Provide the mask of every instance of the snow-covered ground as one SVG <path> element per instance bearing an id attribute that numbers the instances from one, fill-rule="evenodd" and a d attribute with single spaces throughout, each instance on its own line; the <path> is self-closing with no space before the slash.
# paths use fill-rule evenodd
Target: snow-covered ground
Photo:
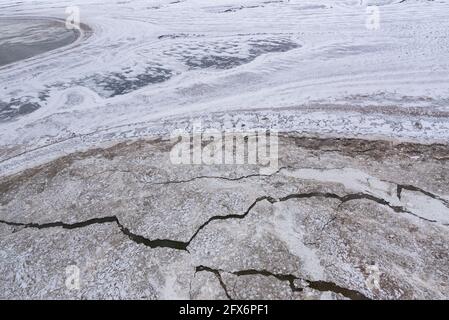
<path id="1" fill-rule="evenodd" d="M 167 151 L 173 146 L 168 141 L 152 140 L 130 142 L 68 155 L 49 163 L 0 180 L 0 299 L 34 298 L 123 299 L 290 299 L 447 299 L 449 295 L 449 195 L 448 147 L 410 144 L 393 145 L 387 142 L 337 139 L 316 139 L 290 136 L 279 139 L 279 169 L 271 175 L 260 175 L 258 166 L 173 166 Z"/>
<path id="2" fill-rule="evenodd" d="M 243 109 L 254 119 L 242 118 L 247 126 L 258 125 L 261 117 L 271 119 L 266 125 L 280 130 L 332 135 L 359 136 L 427 142 L 446 142 L 449 132 L 449 1 L 400 0 L 292 0 L 288 1 L 246 0 L 166 0 L 108 1 L 80 0 L 75 2 L 54 0 L 22 1 L 0 0 L 0 19 L 16 17 L 44 17 L 65 19 L 67 6 L 78 5 L 84 32 L 77 42 L 69 46 L 0 68 L 0 164 L 4 170 L 25 163 L 22 158 L 13 163 L 8 159 L 24 152 L 38 162 L 38 156 L 30 151 L 63 141 L 72 143 L 58 146 L 59 150 L 82 146 L 82 137 L 106 130 L 108 137 L 157 133 L 161 123 L 171 121 L 170 129 L 177 128 L 176 118 L 199 117 L 229 114 L 231 118 L 238 117 Z M 379 12 L 379 25 L 370 23 Z M 24 112 L 10 112 L 25 105 Z"/>
<path id="3" fill-rule="evenodd" d="M 34 56 L 0 67 L 0 298 L 16 298 L 287 299 L 447 299 L 449 295 L 449 187 L 449 1 L 403 0 L 135 0 L 23 1 L 0 0 L 0 54 L 9 54 L 19 47 Z M 200 123 L 203 129 L 237 129 L 243 142 L 251 128 L 279 130 L 277 171 L 262 175 L 259 165 L 175 165 L 170 156 L 174 144 L 168 137 L 179 128 L 190 132 Z M 63 29 L 68 7 L 75 5 L 80 10 L 81 28 L 75 34 Z M 78 271 L 79 286 L 73 289 L 72 271 Z M 43 44 L 53 50 L 37 54 Z M 70 44 L 57 46 L 68 37 Z M 210 148 L 215 140 L 202 142 Z"/>

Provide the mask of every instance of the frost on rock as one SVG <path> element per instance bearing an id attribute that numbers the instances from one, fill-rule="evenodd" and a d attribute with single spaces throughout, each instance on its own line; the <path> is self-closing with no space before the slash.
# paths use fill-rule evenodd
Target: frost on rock
<path id="1" fill-rule="evenodd" d="M 2 298 L 129 298 L 162 299 L 166 298 L 261 299 L 339 299 L 448 298 L 448 225 L 447 160 L 438 159 L 449 154 L 447 147 L 342 139 L 323 139 L 283 136 L 280 141 L 280 169 L 269 175 L 261 175 L 256 166 L 174 166 L 169 159 L 170 142 L 159 140 L 140 140 L 73 154 L 0 179 L 0 262 Z M 71 291 L 66 284 L 70 265 L 79 271 L 79 288 Z"/>
<path id="2" fill-rule="evenodd" d="M 449 32 L 449 1 L 353 0 L 214 0 L 191 0 L 75 1 L 81 12 L 80 29 L 67 31 L 63 22 L 67 3 L 54 0 L 30 1 L 0 0 L 0 298 L 224 299 L 449 299 L 449 175 L 449 86 Z M 195 124 L 222 132 L 263 129 L 281 133 L 278 168 L 266 175 L 252 165 L 174 165 L 170 160 L 170 135 L 178 129 L 191 133 Z"/>

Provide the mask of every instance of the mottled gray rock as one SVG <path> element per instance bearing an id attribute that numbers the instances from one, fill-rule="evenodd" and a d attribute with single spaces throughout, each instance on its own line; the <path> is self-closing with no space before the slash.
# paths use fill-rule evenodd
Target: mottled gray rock
<path id="1" fill-rule="evenodd" d="M 442 145 L 423 145 L 349 139 L 320 139 L 285 136 L 280 139 L 279 152 L 280 168 L 272 175 L 261 175 L 258 167 L 247 165 L 172 165 L 169 156 L 171 145 L 168 141 L 142 140 L 71 154 L 46 164 L 0 179 L 0 298 L 53 298 L 218 299 L 408 299 L 449 299 L 449 207 L 448 174 L 449 147 Z M 79 289 L 70 285 L 74 270 L 79 272 Z"/>

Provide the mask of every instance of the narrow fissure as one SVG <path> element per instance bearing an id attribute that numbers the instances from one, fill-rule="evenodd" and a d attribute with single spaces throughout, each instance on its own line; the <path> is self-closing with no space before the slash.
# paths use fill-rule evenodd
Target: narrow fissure
<path id="1" fill-rule="evenodd" d="M 144 245 L 151 248 L 169 248 L 188 252 L 188 248 L 191 243 L 204 228 L 214 221 L 233 219 L 244 219 L 258 203 L 265 200 L 272 204 L 279 202 L 284 202 L 293 199 L 302 199 L 320 197 L 329 198 L 339 200 L 342 204 L 350 201 L 363 199 L 372 201 L 388 207 L 394 211 L 400 213 L 407 213 L 426 221 L 431 222 L 437 222 L 415 214 L 407 210 L 400 206 L 394 206 L 385 200 L 368 194 L 362 193 L 350 194 L 342 196 L 333 193 L 312 192 L 308 193 L 300 193 L 292 194 L 276 199 L 270 196 L 263 196 L 256 199 L 243 214 L 232 214 L 221 216 L 214 216 L 210 218 L 196 229 L 196 230 L 187 242 L 168 239 L 158 239 L 152 240 L 140 235 L 133 233 L 127 228 L 120 223 L 119 219 L 115 216 L 108 216 L 100 218 L 95 218 L 80 222 L 74 223 L 54 222 L 41 224 L 35 223 L 19 223 L 0 220 L 0 223 L 12 226 L 30 228 L 42 229 L 59 227 L 71 230 L 85 227 L 96 224 L 111 223 L 116 223 L 122 233 L 135 243 Z"/>
<path id="2" fill-rule="evenodd" d="M 266 277 L 273 277 L 281 281 L 288 282 L 292 292 L 302 292 L 304 288 L 295 286 L 295 281 L 299 281 L 307 284 L 307 287 L 322 292 L 332 292 L 336 294 L 339 294 L 351 300 L 371 300 L 369 298 L 359 291 L 342 287 L 332 282 L 319 280 L 320 281 L 314 281 L 296 277 L 295 275 L 289 274 L 281 274 L 275 273 L 265 270 L 260 270 L 252 269 L 229 272 L 204 266 L 196 266 L 196 272 L 204 271 L 214 273 L 228 296 L 230 298 L 227 292 L 227 288 L 222 279 L 221 273 L 224 272 L 238 276 L 260 275 Z"/>

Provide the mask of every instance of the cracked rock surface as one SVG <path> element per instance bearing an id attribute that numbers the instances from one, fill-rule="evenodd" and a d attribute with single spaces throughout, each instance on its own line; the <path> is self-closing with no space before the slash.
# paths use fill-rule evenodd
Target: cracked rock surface
<path id="1" fill-rule="evenodd" d="M 171 142 L 161 140 L 139 140 L 67 155 L 51 162 L 13 175 L 0 177 L 0 298 L 49 298 L 228 299 L 449 299 L 449 147 L 442 145 L 424 145 L 350 139 L 319 139 L 285 135 L 279 141 L 279 169 L 270 175 L 261 175 L 257 166 L 172 165 L 169 156 Z M 69 265 L 79 269 L 80 288 L 73 289 L 66 285 Z"/>

